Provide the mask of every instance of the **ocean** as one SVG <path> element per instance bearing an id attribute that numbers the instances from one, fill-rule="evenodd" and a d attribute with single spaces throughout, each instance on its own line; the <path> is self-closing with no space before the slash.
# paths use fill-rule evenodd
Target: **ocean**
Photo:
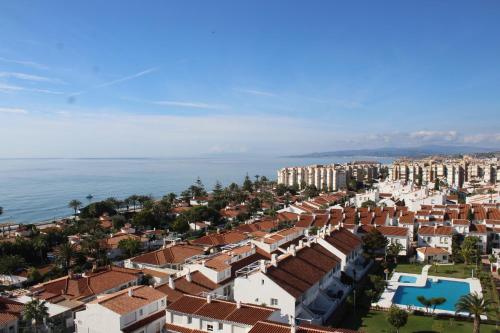
<path id="1" fill-rule="evenodd" d="M 211 189 L 218 179 L 225 186 L 232 182 L 241 183 L 247 173 L 254 180 L 255 175 L 265 176 L 272 180 L 276 179 L 276 171 L 281 167 L 345 162 L 353 160 L 378 160 L 384 163 L 391 162 L 371 157 L 341 158 L 296 158 L 253 156 L 237 156 L 197 158 L 78 158 L 56 159 L 0 159 L 0 205 L 5 211 L 0 217 L 0 222 L 34 223 L 72 215 L 72 209 L 68 207 L 68 202 L 75 198 L 85 204 L 89 203 L 85 196 L 91 194 L 94 202 L 110 197 L 123 199 L 132 194 L 148 194 L 158 197 L 170 192 L 179 193 L 188 187 L 200 176 L 207 190 Z"/>

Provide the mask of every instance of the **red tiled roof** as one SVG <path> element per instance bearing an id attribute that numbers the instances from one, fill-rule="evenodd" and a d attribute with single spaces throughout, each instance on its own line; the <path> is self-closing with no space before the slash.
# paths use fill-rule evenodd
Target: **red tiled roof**
<path id="1" fill-rule="evenodd" d="M 21 313 L 23 309 L 23 304 L 4 297 L 0 297 L 0 325 L 2 325 L 18 319 L 21 317 Z"/>
<path id="2" fill-rule="evenodd" d="M 173 303 L 168 306 L 168 311 L 170 311 L 218 320 L 230 321 L 247 325 L 253 325 L 260 321 L 268 319 L 271 314 L 276 311 L 276 309 L 260 306 L 242 303 L 239 309 L 236 302 L 225 301 L 214 299 L 213 298 L 209 304 L 205 297 L 194 296 L 190 295 L 185 295 Z"/>
<path id="3" fill-rule="evenodd" d="M 178 264 L 183 263 L 186 259 L 196 255 L 204 254 L 204 250 L 201 247 L 184 244 L 179 244 L 140 255 L 131 259 L 132 262 L 149 264 L 151 265 L 162 266 L 170 263 L 174 264 Z"/>
<path id="4" fill-rule="evenodd" d="M 213 282 L 199 271 L 194 271 L 196 272 L 190 273 L 191 277 L 191 283 L 186 278 L 186 276 L 180 277 L 174 280 L 174 285 L 175 289 L 171 289 L 168 283 L 163 284 L 156 287 L 156 289 L 167 295 L 167 299 L 168 303 L 174 302 L 179 299 L 185 294 L 190 295 L 197 295 L 203 292 L 213 291 L 221 286 Z"/>
<path id="5" fill-rule="evenodd" d="M 325 240 L 346 255 L 357 249 L 362 243 L 361 238 L 355 235 L 350 231 L 345 228 L 340 228 L 333 231 L 330 235 L 325 237 Z"/>
<path id="6" fill-rule="evenodd" d="M 165 298 L 165 294 L 151 287 L 141 285 L 122 290 L 118 292 L 97 299 L 91 302 L 91 304 L 99 304 L 118 314 L 125 314 L 159 300 Z M 129 290 L 132 290 L 132 295 L 129 297 Z"/>
<path id="7" fill-rule="evenodd" d="M 449 226 L 436 226 L 438 227 L 430 226 L 424 226 L 419 229 L 418 234 L 421 235 L 447 235 L 451 236 L 453 233 L 453 228 Z"/>
<path id="8" fill-rule="evenodd" d="M 256 324 L 248 333 L 291 333 L 290 325 L 286 324 L 268 321 L 261 321 Z M 333 328 L 308 324 L 302 324 L 297 326 L 296 327 L 296 333 L 355 333 L 358 331 L 349 330 L 347 329 Z"/>
<path id="9" fill-rule="evenodd" d="M 240 232 L 236 231 L 231 231 L 223 233 L 214 233 L 207 235 L 201 237 L 197 239 L 191 241 L 192 244 L 200 245 L 215 246 L 220 246 L 239 242 L 244 240 L 248 237 L 246 235 Z"/>

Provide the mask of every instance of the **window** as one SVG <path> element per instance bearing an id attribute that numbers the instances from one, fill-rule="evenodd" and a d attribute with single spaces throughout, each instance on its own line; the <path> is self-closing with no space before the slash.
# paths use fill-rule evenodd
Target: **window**
<path id="1" fill-rule="evenodd" d="M 164 306 L 165 304 L 165 300 L 161 300 L 161 306 Z"/>
<path id="2" fill-rule="evenodd" d="M 187 320 L 189 325 L 190 324 L 192 323 L 192 317 L 190 316 L 188 316 Z"/>
<path id="3" fill-rule="evenodd" d="M 264 285 L 264 279 L 261 280 L 261 285 Z"/>
<path id="4" fill-rule="evenodd" d="M 142 316 L 143 314 L 143 309 L 140 309 L 139 311 L 139 315 Z"/>
<path id="5" fill-rule="evenodd" d="M 218 323 L 218 330 L 223 330 L 223 323 Z"/>
<path id="6" fill-rule="evenodd" d="M 209 332 L 213 332 L 213 325 L 208 325 L 207 323 L 207 331 Z"/>
<path id="7" fill-rule="evenodd" d="M 278 300 L 274 298 L 271 298 L 271 302 L 270 300 L 271 306 L 277 306 L 278 304 Z"/>

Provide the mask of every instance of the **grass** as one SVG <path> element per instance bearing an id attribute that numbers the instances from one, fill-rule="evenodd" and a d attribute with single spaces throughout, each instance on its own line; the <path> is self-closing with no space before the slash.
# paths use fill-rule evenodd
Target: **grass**
<path id="1" fill-rule="evenodd" d="M 400 329 L 400 333 L 419 333 L 442 332 L 465 333 L 470 333 L 472 330 L 472 322 L 465 322 L 442 319 L 438 319 L 431 317 L 418 316 L 414 315 L 409 315 L 408 321 L 405 327 Z M 354 318 L 356 316 L 352 315 L 342 323 L 341 327 L 358 330 L 368 333 L 393 332 L 393 328 L 387 323 L 386 312 L 376 311 L 372 310 L 361 319 L 361 325 L 359 325 L 359 321 Z M 497 332 L 494 325 L 481 324 L 481 333 L 493 333 Z"/>
<path id="2" fill-rule="evenodd" d="M 455 278 L 459 278 L 463 279 L 471 277 L 471 272 L 473 269 L 476 273 L 476 265 L 454 264 L 452 265 L 438 265 L 434 266 L 429 269 L 429 275 L 448 277 Z M 406 263 L 400 263 L 395 267 L 395 271 L 403 273 L 420 274 L 424 265 L 415 263 L 416 264 Z"/>

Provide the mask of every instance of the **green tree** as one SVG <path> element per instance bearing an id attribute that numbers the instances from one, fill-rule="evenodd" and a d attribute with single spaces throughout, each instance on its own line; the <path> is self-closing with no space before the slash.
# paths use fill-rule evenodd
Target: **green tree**
<path id="1" fill-rule="evenodd" d="M 118 246 L 118 248 L 122 250 L 128 258 L 132 257 L 139 253 L 139 252 L 141 248 L 141 244 L 140 240 L 132 238 L 126 238 L 128 239 L 123 239 L 119 241 Z"/>
<path id="2" fill-rule="evenodd" d="M 11 280 L 12 280 L 12 275 L 19 270 L 25 267 L 26 265 L 24 258 L 18 255 L 4 255 L 0 257 L 0 274 L 7 275 L 8 275 Z"/>
<path id="3" fill-rule="evenodd" d="M 441 305 L 445 303 L 447 299 L 443 297 L 434 297 L 436 298 L 431 298 L 430 302 L 432 307 L 432 313 L 434 313 L 437 306 Z"/>
<path id="4" fill-rule="evenodd" d="M 387 238 L 378 230 L 374 227 L 370 232 L 363 236 L 363 245 L 364 251 L 369 257 L 374 257 L 377 252 L 383 249 L 387 246 L 388 242 Z"/>
<path id="5" fill-rule="evenodd" d="M 253 184 L 248 175 L 249 174 L 247 174 L 244 180 L 242 187 L 243 190 L 251 193 L 252 191 L 253 193 Z"/>
<path id="6" fill-rule="evenodd" d="M 439 191 L 440 189 L 440 182 L 438 178 L 436 178 L 434 182 L 434 190 Z"/>
<path id="7" fill-rule="evenodd" d="M 472 209 L 469 208 L 467 212 L 467 219 L 471 222 L 473 222 L 474 218 L 474 214 L 472 210 Z"/>
<path id="8" fill-rule="evenodd" d="M 28 281 L 31 283 L 37 283 L 41 281 L 42 279 L 42 275 L 39 270 L 34 267 L 30 267 L 28 270 L 27 275 Z"/>
<path id="9" fill-rule="evenodd" d="M 318 196 L 320 192 L 319 191 L 316 187 L 315 185 L 307 185 L 304 190 L 304 196 L 309 199 Z"/>
<path id="10" fill-rule="evenodd" d="M 417 297 L 417 301 L 424 306 L 426 312 L 429 313 L 429 309 L 431 308 L 433 304 L 432 305 L 431 299 L 429 299 L 422 295 L 421 295 Z"/>
<path id="11" fill-rule="evenodd" d="M 3 213 L 3 207 L 0 206 L 0 215 L 4 214 Z"/>
<path id="12" fill-rule="evenodd" d="M 58 246 L 55 251 L 56 256 L 56 260 L 59 262 L 62 267 L 64 271 L 66 271 L 70 268 L 72 259 L 76 258 L 76 247 L 72 244 L 68 242 L 67 242 Z"/>
<path id="13" fill-rule="evenodd" d="M 73 199 L 68 203 L 68 207 L 72 208 L 74 211 L 74 217 L 76 218 L 78 211 L 82 204 L 79 200 Z"/>
<path id="14" fill-rule="evenodd" d="M 387 320 L 390 325 L 395 328 L 397 333 L 399 333 L 399 329 L 407 324 L 408 318 L 408 314 L 405 310 L 401 309 L 394 305 L 393 304 L 389 310 L 387 317 Z"/>
<path id="15" fill-rule="evenodd" d="M 480 316 L 484 314 L 489 310 L 489 306 L 492 304 L 491 300 L 486 300 L 476 292 L 462 296 L 456 304 L 455 307 L 456 312 L 465 312 L 474 317 L 473 329 L 473 333 L 480 333 L 480 323 L 481 319 Z"/>
<path id="16" fill-rule="evenodd" d="M 397 259 L 399 255 L 400 252 L 404 250 L 404 247 L 399 243 L 391 243 L 387 248 L 387 255 L 393 258 L 396 264 L 397 264 Z"/>
<path id="17" fill-rule="evenodd" d="M 368 208 L 369 207 L 373 208 L 376 207 L 376 203 L 372 200 L 368 200 L 364 202 L 363 202 L 361 206 L 364 208 Z"/>
<path id="18" fill-rule="evenodd" d="M 479 238 L 475 236 L 467 236 L 464 240 L 461 245 L 461 251 L 460 249 L 461 254 L 464 259 L 465 265 L 467 265 L 475 260 L 480 256 L 480 252 L 477 245 L 479 241 Z"/>
<path id="19" fill-rule="evenodd" d="M 39 327 L 43 324 L 45 320 L 49 318 L 48 308 L 45 301 L 41 301 L 38 299 L 33 299 L 24 305 L 23 317 L 25 321 L 31 324 L 34 332 L 43 331 Z"/>

